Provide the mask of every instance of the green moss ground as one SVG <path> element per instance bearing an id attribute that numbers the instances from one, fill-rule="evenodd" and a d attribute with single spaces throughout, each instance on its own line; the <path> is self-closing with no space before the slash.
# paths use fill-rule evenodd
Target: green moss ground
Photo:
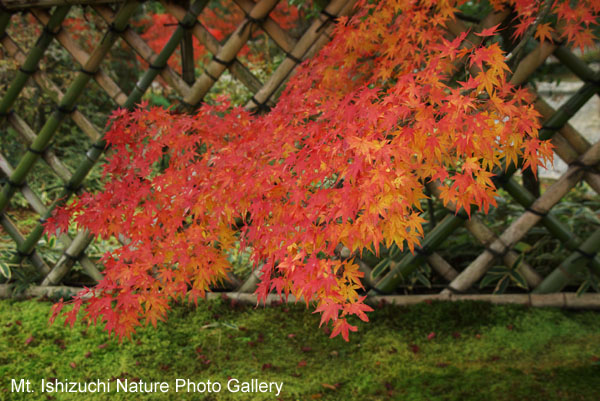
<path id="1" fill-rule="evenodd" d="M 484 303 L 444 303 L 422 304 L 407 308 L 385 306 L 370 314 L 371 322 L 362 324 L 347 344 L 340 338 L 330 339 L 318 328 L 319 318 L 301 306 L 283 305 L 269 308 L 231 307 L 230 302 L 221 300 L 203 303 L 196 308 L 177 307 L 158 329 L 143 329 L 130 341 L 120 343 L 109 339 L 101 329 L 78 324 L 71 330 L 59 324 L 48 326 L 47 321 L 51 304 L 33 301 L 0 301 L 0 399 L 5 400 L 231 400 L 278 399 L 273 394 L 230 394 L 226 388 L 228 377 L 284 382 L 280 400 L 541 400 L 583 400 L 596 401 L 600 399 L 600 314 L 596 312 L 569 312 L 553 309 L 531 309 L 514 306 L 494 306 Z M 170 393 L 146 394 L 117 393 L 103 394 L 40 394 L 40 381 L 49 378 L 67 379 L 77 381 L 121 379 L 170 382 Z M 173 388 L 177 377 L 196 381 L 219 381 L 223 387 L 219 394 L 175 393 Z M 12 378 L 30 379 L 36 394 L 10 393 Z"/>

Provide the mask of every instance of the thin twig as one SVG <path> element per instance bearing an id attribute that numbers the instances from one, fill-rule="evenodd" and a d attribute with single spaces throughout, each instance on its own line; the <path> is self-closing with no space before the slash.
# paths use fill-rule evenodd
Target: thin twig
<path id="1" fill-rule="evenodd" d="M 530 26 L 520 42 L 518 44 L 512 51 L 508 58 L 509 67 L 514 71 L 514 67 L 518 65 L 524 55 L 524 49 L 527 43 L 533 36 L 538 26 L 546 17 L 549 13 L 552 7 L 553 1 L 545 0 L 543 6 L 542 10 L 539 14 L 534 23 Z"/>

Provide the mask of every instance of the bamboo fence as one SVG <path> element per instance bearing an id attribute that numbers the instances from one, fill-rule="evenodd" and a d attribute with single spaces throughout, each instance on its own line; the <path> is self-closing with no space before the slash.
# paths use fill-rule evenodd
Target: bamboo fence
<path id="1" fill-rule="evenodd" d="M 3 185 L 0 194 L 0 224 L 14 242 L 12 256 L 3 263 L 17 269 L 28 263 L 35 267 L 39 278 L 30 286 L 17 292 L 13 280 L 0 284 L 0 297 L 33 296 L 55 297 L 73 295 L 80 288 L 65 285 L 65 279 L 76 265 L 93 283 L 102 279 L 102 266 L 86 254 L 94 240 L 86 231 L 58 238 L 63 255 L 50 263 L 38 246 L 43 235 L 43 224 L 55 209 L 84 187 L 87 176 L 101 158 L 106 147 L 103 130 L 96 126 L 79 105 L 86 90 L 92 83 L 103 90 L 116 108 L 133 109 L 158 77 L 176 92 L 179 103 L 189 111 L 196 109 L 226 71 L 253 94 L 245 107 L 264 113 L 275 104 L 278 95 L 298 64 L 311 57 L 330 40 L 336 17 L 351 14 L 355 0 L 331 0 L 300 35 L 293 36 L 272 18 L 272 12 L 280 0 L 234 0 L 231 6 L 239 8 L 245 17 L 232 34 L 222 41 L 217 40 L 199 20 L 209 0 L 162 2 L 163 7 L 179 23 L 161 51 L 156 54 L 130 22 L 142 6 L 139 1 L 91 0 L 0 0 L 0 42 L 3 55 L 19 66 L 6 90 L 0 94 L 0 128 L 4 137 L 9 126 L 27 148 L 16 166 L 10 164 L 8 155 L 0 154 L 0 168 Z M 376 262 L 358 259 L 369 301 L 408 304 L 430 300 L 477 300 L 501 303 L 578 308 L 600 308 L 600 295 L 562 292 L 580 284 L 583 276 L 600 277 L 600 228 L 586 238 L 578 238 L 552 210 L 576 184 L 583 180 L 596 192 L 600 194 L 600 143 L 590 144 L 568 121 L 589 99 L 600 92 L 600 75 L 557 41 L 538 44 L 529 36 L 514 47 L 512 85 L 526 85 L 530 77 L 552 55 L 585 84 L 556 111 L 538 96 L 535 105 L 543 120 L 542 138 L 552 140 L 557 155 L 569 165 L 568 171 L 538 197 L 531 193 L 513 177 L 519 166 L 496 171 L 495 184 L 503 188 L 522 209 L 522 214 L 500 234 L 487 225 L 484 218 L 474 215 L 470 217 L 450 203 L 442 213 L 444 217 L 428 231 L 415 253 L 404 252 L 394 245 Z M 560 242 L 571 254 L 545 275 L 537 270 L 515 246 L 536 226 L 543 227 L 544 233 Z M 260 80 L 245 63 L 239 52 L 258 29 L 266 33 L 285 56 L 271 76 Z M 119 40 L 149 65 L 128 94 L 104 68 L 103 63 Z M 63 26 L 68 15 L 79 7 L 86 7 L 105 22 L 100 41 L 87 52 Z M 75 169 L 67 167 L 50 146 L 68 118 L 92 143 Z M 15 102 L 31 83 L 56 103 L 54 110 L 37 131 L 14 110 Z M 439 253 L 448 238 L 463 226 L 483 251 L 464 268 L 454 266 Z M 48 72 L 37 68 L 52 45 L 62 47 L 79 69 L 70 85 L 55 83 Z M 44 163 L 63 183 L 62 193 L 53 202 L 45 202 L 26 180 L 37 163 Z M 209 296 L 221 296 L 218 292 L 239 302 L 256 302 L 253 292 L 260 278 L 256 270 L 245 277 L 230 276 L 230 281 Z M 42 28 L 38 39 L 27 52 L 7 30 L 16 12 L 30 14 Z M 18 191 L 39 216 L 39 222 L 25 235 L 8 212 L 11 200 Z M 511 22 L 507 13 L 491 13 L 478 23 L 455 20 L 448 24 L 448 36 L 456 36 L 469 29 L 482 29 Z M 430 268 L 439 288 L 426 290 L 427 294 L 396 295 L 406 291 L 406 281 L 424 267 Z M 528 290 L 512 285 L 506 287 L 507 294 L 490 294 L 490 286 L 481 286 L 496 263 L 502 264 L 512 280 Z M 213 57 L 196 77 L 191 45 L 193 35 Z M 180 48 L 183 68 L 179 72 L 167 64 Z M 441 183 L 427 184 L 427 191 L 435 198 L 439 194 Z M 335 254 L 341 258 L 353 257 L 347 249 L 339 246 Z M 465 43 L 474 47 L 482 39 L 471 34 Z M 520 49 L 533 48 L 524 55 Z"/>

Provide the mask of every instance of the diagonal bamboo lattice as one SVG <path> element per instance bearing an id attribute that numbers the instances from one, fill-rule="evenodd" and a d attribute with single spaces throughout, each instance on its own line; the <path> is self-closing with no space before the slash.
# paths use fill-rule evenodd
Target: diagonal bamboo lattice
<path id="1" fill-rule="evenodd" d="M 28 149 L 15 167 L 0 153 L 0 169 L 6 178 L 0 196 L 0 222 L 15 244 L 15 251 L 8 263 L 15 266 L 27 259 L 44 277 L 22 294 L 32 296 L 66 294 L 77 290 L 62 283 L 77 262 L 88 277 L 97 282 L 102 277 L 101 268 L 85 253 L 93 239 L 88 232 L 80 231 L 73 236 L 63 235 L 59 240 L 63 247 L 62 256 L 50 264 L 37 247 L 43 233 L 43 223 L 55 209 L 83 188 L 84 181 L 105 150 L 104 134 L 84 112 L 76 108 L 92 81 L 107 94 L 114 107 L 133 108 L 159 77 L 177 93 L 179 102 L 186 110 L 195 110 L 226 71 L 253 94 L 246 107 L 263 113 L 274 106 L 278 95 L 298 64 L 314 55 L 329 40 L 335 17 L 350 14 L 355 0 L 332 0 L 296 40 L 272 18 L 272 12 L 280 0 L 233 0 L 245 17 L 232 34 L 220 42 L 199 20 L 209 1 L 177 2 L 162 1 L 163 8 L 179 23 L 162 49 L 157 54 L 129 24 L 140 3 L 136 1 L 94 0 L 0 0 L 0 41 L 3 51 L 20 66 L 0 101 L 1 131 L 11 126 Z M 584 180 L 600 195 L 600 144 L 591 144 L 567 122 L 592 97 L 600 92 L 600 76 L 566 48 L 554 42 L 544 42 L 523 57 L 519 57 L 510 83 L 522 86 L 552 54 L 586 84 L 556 111 L 538 96 L 535 106 L 544 119 L 541 137 L 553 141 L 557 155 L 570 165 L 567 172 L 537 199 L 512 177 L 518 169 L 514 167 L 496 171 L 495 184 L 502 187 L 523 209 L 523 214 L 499 235 L 475 214 L 471 217 L 451 204 L 446 206 L 445 217 L 429 231 L 414 254 L 403 252 L 394 244 L 385 257 L 375 264 L 358 259 L 359 267 L 365 274 L 365 284 L 373 303 L 383 294 L 393 294 L 410 275 L 426 263 L 446 284 L 440 294 L 390 298 L 396 303 L 414 303 L 427 298 L 452 300 L 475 299 L 502 302 L 571 307 L 600 307 L 597 295 L 547 294 L 559 292 L 585 271 L 600 277 L 600 229 L 585 239 L 578 238 L 551 210 L 575 184 Z M 545 277 L 528 264 L 514 245 L 539 223 L 572 254 Z M 256 29 L 264 30 L 285 56 L 275 71 L 262 82 L 245 64 L 238 54 Z M 119 39 L 149 65 L 128 94 L 101 66 Z M 61 28 L 72 7 L 89 6 L 106 24 L 101 39 L 91 52 L 83 49 L 67 30 Z M 13 105 L 31 79 L 55 104 L 54 110 L 37 132 L 13 110 Z M 93 142 L 74 171 L 65 165 L 50 146 L 68 118 Z M 516 270 L 532 293 L 496 295 L 477 294 L 476 286 L 491 268 L 497 258 L 508 268 Z M 484 251 L 461 271 L 454 267 L 437 252 L 454 231 L 464 226 Z M 38 66 L 53 42 L 57 42 L 80 68 L 69 87 L 62 87 Z M 44 202 L 26 180 L 40 158 L 64 183 L 62 191 L 53 203 Z M 44 28 L 35 44 L 27 51 L 6 31 L 15 11 L 28 12 Z M 26 236 L 6 212 L 12 198 L 19 190 L 40 219 Z M 259 278 L 255 270 L 249 277 L 231 277 L 226 289 L 236 291 L 231 296 L 241 300 L 250 300 Z M 196 78 L 189 51 L 192 36 L 205 46 L 212 58 Z M 491 13 L 480 22 L 478 29 L 488 28 L 507 21 L 507 13 Z M 456 36 L 469 28 L 460 19 L 448 24 L 448 34 Z M 167 64 L 181 46 L 182 72 L 178 72 Z M 440 192 L 440 183 L 427 184 L 427 189 L 435 198 Z M 11 284 L 0 284 L 0 296 L 11 296 Z M 337 258 L 353 257 L 344 247 L 338 247 Z M 480 43 L 481 37 L 469 35 L 467 43 L 472 47 Z"/>

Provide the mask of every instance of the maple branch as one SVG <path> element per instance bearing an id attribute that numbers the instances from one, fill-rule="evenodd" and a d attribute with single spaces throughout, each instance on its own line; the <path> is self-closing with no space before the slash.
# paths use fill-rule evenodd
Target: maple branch
<path id="1" fill-rule="evenodd" d="M 520 42 L 518 44 L 511 52 L 507 57 L 508 61 L 507 63 L 512 71 L 516 67 L 524 56 L 524 49 L 527 43 L 533 36 L 538 26 L 546 17 L 552 9 L 553 1 L 545 0 L 543 6 L 542 10 L 536 19 L 534 23 L 530 26 Z"/>

